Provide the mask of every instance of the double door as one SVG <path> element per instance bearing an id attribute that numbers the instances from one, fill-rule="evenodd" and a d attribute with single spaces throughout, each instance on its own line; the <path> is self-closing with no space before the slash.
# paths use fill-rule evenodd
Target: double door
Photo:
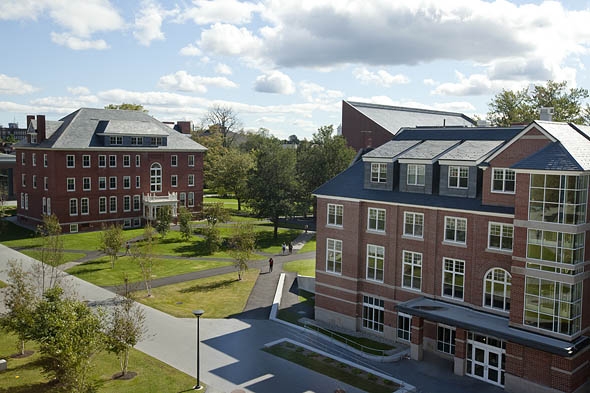
<path id="1" fill-rule="evenodd" d="M 490 345 L 479 340 L 468 340 L 467 363 L 467 368 L 466 373 L 473 377 L 496 385 L 503 386 L 504 384 L 505 356 L 505 349 L 500 341 L 500 346 Z M 495 344 L 498 340 L 491 340 Z M 479 338 L 483 337 L 475 334 Z"/>

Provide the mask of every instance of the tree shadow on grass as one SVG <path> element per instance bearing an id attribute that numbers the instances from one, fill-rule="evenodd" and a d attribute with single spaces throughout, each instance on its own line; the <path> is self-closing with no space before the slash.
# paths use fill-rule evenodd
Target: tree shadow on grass
<path id="1" fill-rule="evenodd" d="M 288 243 L 293 241 L 299 234 L 300 230 L 293 230 L 283 231 L 278 233 L 277 239 L 274 239 L 274 235 L 273 231 L 261 231 L 257 233 L 257 247 L 261 249 L 267 248 L 273 246 L 280 246 L 284 243 L 288 244 Z"/>
<path id="2" fill-rule="evenodd" d="M 24 385 L 22 386 L 18 386 L 7 388 L 0 388 L 0 393 L 32 393 L 45 392 L 50 391 L 51 388 L 55 386 L 55 382 L 50 381 L 50 382 L 37 383 Z"/>
<path id="3" fill-rule="evenodd" d="M 190 293 L 202 291 L 206 291 L 218 289 L 225 288 L 231 285 L 237 281 L 240 281 L 237 279 L 225 279 L 227 280 L 220 281 L 204 284 L 197 284 L 193 286 L 179 290 L 180 293 Z"/>

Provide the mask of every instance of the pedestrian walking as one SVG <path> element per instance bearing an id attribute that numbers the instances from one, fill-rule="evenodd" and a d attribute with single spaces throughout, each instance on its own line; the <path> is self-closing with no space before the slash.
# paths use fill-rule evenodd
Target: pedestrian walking
<path id="1" fill-rule="evenodd" d="M 307 232 L 308 234 L 308 224 L 305 224 L 304 229 L 306 234 Z"/>
<path id="2" fill-rule="evenodd" d="M 270 258 L 269 261 L 269 273 L 272 272 L 273 268 L 273 264 L 274 264 L 273 258 Z"/>
<path id="3" fill-rule="evenodd" d="M 282 255 L 284 255 L 286 250 L 286 245 L 284 242 L 282 245 Z"/>
<path id="4" fill-rule="evenodd" d="M 292 242 L 290 242 L 288 246 L 289 254 L 292 254 L 293 248 Z"/>
<path id="5" fill-rule="evenodd" d="M 129 255 L 130 251 L 130 244 L 128 240 L 126 243 L 126 251 L 125 255 Z"/>

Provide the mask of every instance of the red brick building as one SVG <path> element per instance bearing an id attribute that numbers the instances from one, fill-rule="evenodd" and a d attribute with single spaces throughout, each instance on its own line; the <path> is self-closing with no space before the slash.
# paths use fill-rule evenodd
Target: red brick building
<path id="1" fill-rule="evenodd" d="M 590 387 L 590 301 L 590 253 L 584 245 L 589 241 L 588 197 L 590 166 L 590 127 L 537 120 L 529 125 L 507 128 L 405 128 L 389 142 L 366 154 L 348 169 L 315 191 L 318 199 L 315 318 L 329 325 L 409 344 L 412 359 L 421 360 L 425 351 L 431 351 L 452 361 L 455 373 L 480 379 L 514 392 L 588 391 Z"/>
<path id="2" fill-rule="evenodd" d="M 44 214 L 56 214 L 65 232 L 100 229 L 103 224 L 117 223 L 127 228 L 141 226 L 146 220 L 155 218 L 157 209 L 163 206 L 171 206 L 174 216 L 181 205 L 194 212 L 201 211 L 203 192 L 203 154 L 207 149 L 190 139 L 190 135 L 185 135 L 171 128 L 140 111 L 111 110 L 82 108 L 57 121 L 46 121 L 44 116 L 27 116 L 28 134 L 26 140 L 16 146 L 15 191 L 18 202 L 18 219 L 33 224 L 40 223 Z"/>

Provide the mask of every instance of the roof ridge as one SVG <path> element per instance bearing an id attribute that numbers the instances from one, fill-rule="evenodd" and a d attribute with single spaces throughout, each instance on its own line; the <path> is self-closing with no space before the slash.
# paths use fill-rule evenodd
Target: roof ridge
<path id="1" fill-rule="evenodd" d="M 444 111 L 431 109 L 410 107 L 398 106 L 386 105 L 382 104 L 368 103 L 356 101 L 352 101 L 342 100 L 345 102 L 354 107 L 357 106 L 362 106 L 380 109 L 398 110 L 410 112 L 427 113 L 435 114 L 458 115 L 467 119 L 473 122 L 473 119 L 470 118 L 463 113 L 459 112 Z"/>

